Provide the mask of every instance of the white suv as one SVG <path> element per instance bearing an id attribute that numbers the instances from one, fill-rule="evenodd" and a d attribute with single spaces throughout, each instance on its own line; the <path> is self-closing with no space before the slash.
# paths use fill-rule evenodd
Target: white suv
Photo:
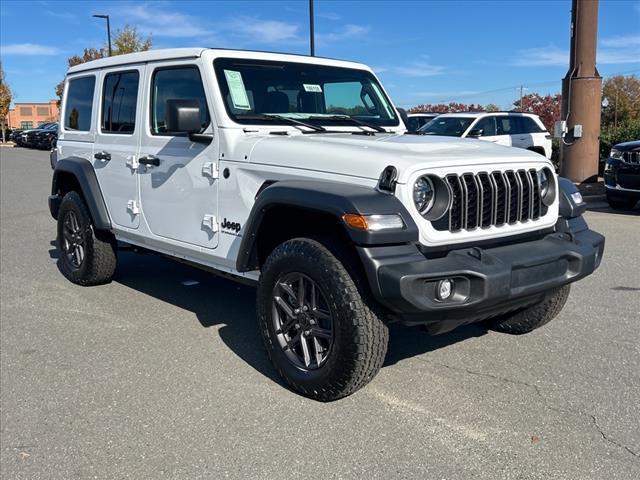
<path id="1" fill-rule="evenodd" d="M 115 273 L 119 244 L 154 252 L 257 286 L 257 318 L 266 349 L 278 372 L 295 391 L 324 402 L 348 395 L 369 382 L 383 364 L 388 342 L 387 321 L 424 326 L 432 333 L 444 332 L 466 323 L 481 321 L 500 331 L 523 334 L 548 322 L 563 308 L 571 283 L 595 271 L 602 257 L 604 238 L 588 228 L 581 216 L 585 206 L 573 184 L 555 176 L 550 161 L 532 152 L 499 147 L 471 140 L 408 135 L 400 117 L 372 70 L 363 64 L 320 58 L 269 53 L 189 48 L 153 51 L 100 59 L 70 68 L 66 77 L 49 208 L 57 223 L 60 270 L 69 280 L 83 286 L 109 282 Z"/>
<path id="2" fill-rule="evenodd" d="M 543 155 L 547 158 L 551 159 L 552 149 L 551 136 L 538 116 L 530 113 L 502 112 L 485 112 L 483 113 L 457 113 L 441 114 L 421 128 L 417 133 L 425 135 L 448 136 L 475 138 L 506 146 L 510 146 L 527 149 Z"/>

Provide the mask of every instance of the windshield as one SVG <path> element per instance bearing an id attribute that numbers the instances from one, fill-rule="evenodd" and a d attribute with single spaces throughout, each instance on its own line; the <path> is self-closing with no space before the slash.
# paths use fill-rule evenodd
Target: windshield
<path id="1" fill-rule="evenodd" d="M 368 71 L 312 64 L 242 59 L 219 58 L 214 61 L 214 67 L 228 114 L 234 121 L 244 124 L 291 124 L 276 117 L 287 117 L 322 126 L 351 126 L 356 123 L 349 118 L 379 127 L 400 125 L 395 110 L 374 76 Z"/>
<path id="2" fill-rule="evenodd" d="M 460 137 L 467 129 L 475 118 L 461 117 L 436 117 L 425 125 L 418 132 L 425 135 L 452 136 Z"/>

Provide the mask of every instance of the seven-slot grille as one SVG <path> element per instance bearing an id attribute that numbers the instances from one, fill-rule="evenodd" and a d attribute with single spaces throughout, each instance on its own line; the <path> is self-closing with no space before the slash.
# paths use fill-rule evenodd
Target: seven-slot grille
<path id="1" fill-rule="evenodd" d="M 640 151 L 626 151 L 622 153 L 622 158 L 624 162 L 632 164 L 640 164 Z"/>
<path id="2" fill-rule="evenodd" d="M 517 171 L 469 173 L 460 175 L 454 174 L 447 175 L 443 180 L 449 189 L 451 200 L 451 204 L 447 213 L 438 220 L 432 222 L 433 227 L 440 231 L 448 230 L 452 232 L 510 224 L 532 220 L 536 220 L 546 213 L 547 207 L 541 202 L 539 179 L 535 169 L 526 170 L 522 169 Z"/>

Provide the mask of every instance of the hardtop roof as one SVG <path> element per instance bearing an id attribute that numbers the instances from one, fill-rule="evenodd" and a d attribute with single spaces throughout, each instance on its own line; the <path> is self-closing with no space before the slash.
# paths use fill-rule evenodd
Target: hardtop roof
<path id="1" fill-rule="evenodd" d="M 288 61 L 295 62 L 330 65 L 371 70 L 368 66 L 360 63 L 323 57 L 274 52 L 245 50 L 193 47 L 183 48 L 159 49 L 107 57 L 70 67 L 67 74 L 75 74 L 81 72 L 124 65 L 159 61 L 198 58 L 202 56 L 204 52 L 211 52 L 213 58 L 223 57 L 240 58 L 247 58 L 263 60 Z"/>

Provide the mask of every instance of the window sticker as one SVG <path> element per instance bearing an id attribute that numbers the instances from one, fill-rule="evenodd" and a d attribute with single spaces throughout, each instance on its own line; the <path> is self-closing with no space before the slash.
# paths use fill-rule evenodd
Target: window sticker
<path id="1" fill-rule="evenodd" d="M 228 70 L 224 70 L 225 75 L 234 108 L 245 110 L 251 110 L 251 108 L 245 87 L 243 81 L 241 73 L 238 71 Z"/>
<path id="2" fill-rule="evenodd" d="M 321 93 L 322 93 L 322 89 L 320 85 L 316 84 L 303 84 L 304 89 L 306 92 Z"/>

